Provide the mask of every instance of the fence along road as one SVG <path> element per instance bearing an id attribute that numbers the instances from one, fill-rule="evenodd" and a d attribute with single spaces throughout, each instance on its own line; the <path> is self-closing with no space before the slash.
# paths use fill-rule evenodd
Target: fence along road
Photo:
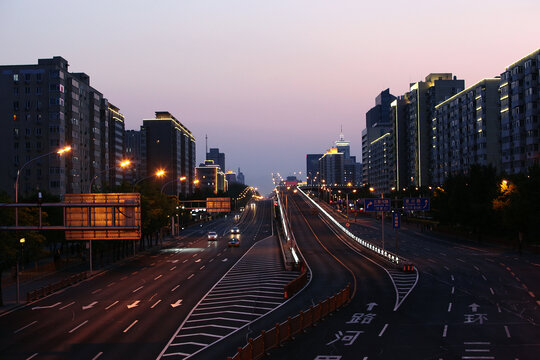
<path id="1" fill-rule="evenodd" d="M 202 299 L 193 309 L 181 325 L 160 354 L 157 359 L 187 359 L 255 321 L 272 311 L 285 302 L 283 291 L 284 286 L 299 275 L 299 271 L 285 271 L 283 264 L 276 246 L 276 239 L 271 236 L 256 243 L 246 253 L 220 280 Z"/>

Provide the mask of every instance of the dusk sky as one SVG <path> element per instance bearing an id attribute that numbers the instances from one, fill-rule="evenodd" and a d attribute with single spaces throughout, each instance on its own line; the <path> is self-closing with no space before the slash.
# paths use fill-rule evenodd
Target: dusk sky
<path id="1" fill-rule="evenodd" d="M 217 147 L 226 154 L 227 169 L 241 168 L 249 185 L 258 186 L 265 194 L 271 190 L 271 172 L 279 172 L 284 176 L 300 170 L 305 179 L 305 154 L 325 152 L 338 137 L 341 124 L 346 138 L 351 141 L 351 154 L 361 158 L 361 132 L 365 125 L 365 114 L 373 105 L 377 94 L 388 87 L 395 96 L 408 91 L 409 83 L 421 80 L 430 72 L 451 72 L 471 85 L 483 78 L 497 76 L 510 64 L 540 47 L 540 28 L 538 24 L 540 0 L 525 0 L 383 1 L 213 1 L 49 1 L 0 0 L 0 64 L 36 64 L 38 58 L 61 56 L 68 60 L 71 72 L 85 72 L 90 76 L 91 85 L 103 93 L 126 117 L 126 129 L 139 129 L 143 118 L 153 118 L 155 111 L 169 111 L 194 133 L 197 141 L 197 164 L 205 159 L 205 133 L 210 147 Z"/>

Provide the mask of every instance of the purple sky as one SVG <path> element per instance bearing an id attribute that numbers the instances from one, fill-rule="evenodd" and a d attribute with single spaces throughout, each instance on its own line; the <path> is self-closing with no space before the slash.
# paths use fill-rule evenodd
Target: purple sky
<path id="1" fill-rule="evenodd" d="M 0 40 L 2 47 L 1 64 L 37 63 L 37 59 L 59 55 L 69 60 L 71 72 L 83 71 L 90 75 L 92 85 L 100 91 L 126 115 L 126 129 L 138 129 L 144 118 L 153 117 L 155 110 L 169 110 L 193 132 L 197 140 L 198 163 L 204 160 L 204 136 L 208 133 L 209 147 L 217 147 L 226 154 L 227 169 L 242 168 L 248 183 L 266 192 L 271 190 L 271 172 L 279 172 L 283 175 L 305 170 L 305 153 L 325 152 L 338 137 L 341 123 L 346 138 L 351 141 L 351 154 L 361 157 L 361 132 L 365 125 L 365 114 L 380 91 L 389 88 L 394 95 L 401 95 L 407 90 L 410 82 L 421 80 L 430 72 L 451 72 L 466 81 L 466 87 L 483 78 L 499 75 L 506 66 L 540 47 L 539 0 L 413 1 L 279 1 L 182 0 L 174 1 L 46 1 L 4 0 L 0 2 Z"/>

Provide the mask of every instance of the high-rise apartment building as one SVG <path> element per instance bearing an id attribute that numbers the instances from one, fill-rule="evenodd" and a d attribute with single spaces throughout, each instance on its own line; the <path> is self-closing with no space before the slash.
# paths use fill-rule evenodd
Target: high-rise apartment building
<path id="1" fill-rule="evenodd" d="M 141 131 L 135 130 L 126 130 L 124 135 L 125 145 L 125 158 L 130 160 L 132 165 L 126 170 L 125 175 L 125 180 L 132 184 L 143 177 L 142 167 L 143 169 L 142 160 L 142 156 Z"/>
<path id="2" fill-rule="evenodd" d="M 409 185 L 420 186 L 429 185 L 431 180 L 430 167 L 431 162 L 432 138 L 432 120 L 434 116 L 435 106 L 441 102 L 456 94 L 464 89 L 464 80 L 459 80 L 450 73 L 431 73 L 422 81 L 412 84 L 407 95 L 409 103 L 405 127 L 406 136 L 408 140 L 406 144 L 407 158 L 407 162 L 405 172 L 409 181 Z"/>
<path id="3" fill-rule="evenodd" d="M 540 163 L 540 110 L 539 106 L 540 98 L 540 76 L 539 72 L 540 48 L 530 54 L 510 65 L 506 69 L 501 75 L 500 92 L 501 138 L 502 162 L 502 168 L 505 172 L 510 174 L 526 172 L 530 166 Z"/>
<path id="4" fill-rule="evenodd" d="M 407 137 L 406 129 L 410 103 L 406 95 L 399 97 L 391 103 L 392 130 L 393 134 L 394 148 L 393 154 L 394 160 L 392 165 L 392 169 L 395 185 L 397 189 L 403 189 L 410 184 L 410 179 L 408 178 L 407 165 L 409 163 L 408 156 L 407 145 L 410 140 Z"/>
<path id="5" fill-rule="evenodd" d="M 0 127 L 0 149 L 5 159 L 0 176 L 0 188 L 14 195 L 14 185 L 18 169 L 25 166 L 20 175 L 19 184 L 19 195 L 29 194 L 39 190 L 60 196 L 66 193 L 75 193 L 88 192 L 91 181 L 96 176 L 95 184 L 99 185 L 108 180 L 108 174 L 103 171 L 111 166 L 109 155 L 108 124 L 106 120 L 108 114 L 107 101 L 100 92 L 90 86 L 90 77 L 84 73 L 68 73 L 68 61 L 58 56 L 51 58 L 38 60 L 38 64 L 26 65 L 0 65 L 0 117 L 11 121 L 2 121 Z M 71 151 L 59 156 L 54 152 L 64 145 L 71 145 Z"/>
<path id="6" fill-rule="evenodd" d="M 168 112 L 164 111 L 157 111 L 154 119 L 144 119 L 141 129 L 141 138 L 144 137 L 144 142 L 141 140 L 143 150 L 141 156 L 145 172 L 144 176 L 149 176 L 154 173 L 159 169 L 163 169 L 166 173 L 166 177 L 160 181 L 165 182 L 173 180 L 164 190 L 165 193 L 175 195 L 187 195 L 192 193 L 194 189 L 193 181 L 195 180 L 195 139 L 191 133 L 181 122 Z M 178 180 L 183 177 L 187 178 L 182 181 Z"/>
<path id="7" fill-rule="evenodd" d="M 197 186 L 204 192 L 211 192 L 215 194 L 227 191 L 227 182 L 225 178 L 225 174 L 221 170 L 220 166 L 217 164 L 215 164 L 213 160 L 206 160 L 204 163 L 199 165 L 196 169 L 196 177 L 198 182 Z"/>
<path id="8" fill-rule="evenodd" d="M 500 152 L 499 90 L 500 78 L 485 79 L 473 85 L 435 106 L 434 116 L 432 120 L 432 157 L 431 164 L 432 184 L 442 184 L 448 176 L 467 172 L 472 165 L 491 165 L 500 170 L 501 159 Z"/>
<path id="9" fill-rule="evenodd" d="M 112 165 L 110 170 L 108 183 L 111 185 L 120 185 L 129 172 L 129 168 L 121 168 L 119 165 L 124 159 L 126 151 L 124 147 L 125 143 L 125 118 L 120 112 L 119 108 L 110 103 L 109 102 L 107 109 L 107 120 L 109 132 L 109 159 Z M 133 168 L 134 164 L 130 164 L 130 168 Z"/>
<path id="10" fill-rule="evenodd" d="M 206 160 L 212 160 L 215 164 L 220 166 L 222 172 L 224 172 L 226 168 L 225 167 L 225 154 L 219 152 L 219 148 L 210 148 L 208 153 L 206 155 Z"/>

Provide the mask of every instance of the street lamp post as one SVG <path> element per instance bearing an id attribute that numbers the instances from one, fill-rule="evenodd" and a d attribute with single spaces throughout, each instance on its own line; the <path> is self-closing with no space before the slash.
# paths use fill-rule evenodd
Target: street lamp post
<path id="1" fill-rule="evenodd" d="M 90 183 L 88 193 L 92 193 L 92 187 L 94 182 L 99 176 L 100 175 L 107 171 L 108 171 L 116 167 L 117 166 L 113 166 L 109 168 L 102 171 L 101 171 L 93 177 Z M 130 160 L 125 160 L 120 163 L 120 167 L 123 168 L 124 168 L 130 165 L 131 164 Z"/>
<path id="2" fill-rule="evenodd" d="M 20 267 L 19 263 L 22 261 L 23 255 L 23 246 L 25 242 L 25 238 L 22 238 L 19 240 L 20 244 L 20 256 L 18 256 L 16 266 L 16 301 L 18 305 L 20 302 L 20 280 L 19 275 L 20 277 L 19 271 L 20 273 Z"/>
<path id="3" fill-rule="evenodd" d="M 142 178 L 138 180 L 134 183 L 132 188 L 132 192 L 135 192 L 135 187 L 141 182 L 147 179 L 151 178 L 155 176 L 157 177 L 161 177 L 165 175 L 165 171 L 161 169 L 157 171 L 153 174 Z"/>
<path id="4" fill-rule="evenodd" d="M 20 176 L 21 171 L 30 163 L 41 158 L 48 156 L 55 153 L 61 155 L 71 150 L 71 146 L 67 146 L 58 150 L 43 154 L 32 159 L 26 162 L 21 168 L 17 170 L 16 182 L 15 183 L 15 203 L 18 203 L 18 188 L 19 188 L 18 184 Z M 18 208 L 16 208 L 15 217 L 15 225 L 18 226 Z"/>

